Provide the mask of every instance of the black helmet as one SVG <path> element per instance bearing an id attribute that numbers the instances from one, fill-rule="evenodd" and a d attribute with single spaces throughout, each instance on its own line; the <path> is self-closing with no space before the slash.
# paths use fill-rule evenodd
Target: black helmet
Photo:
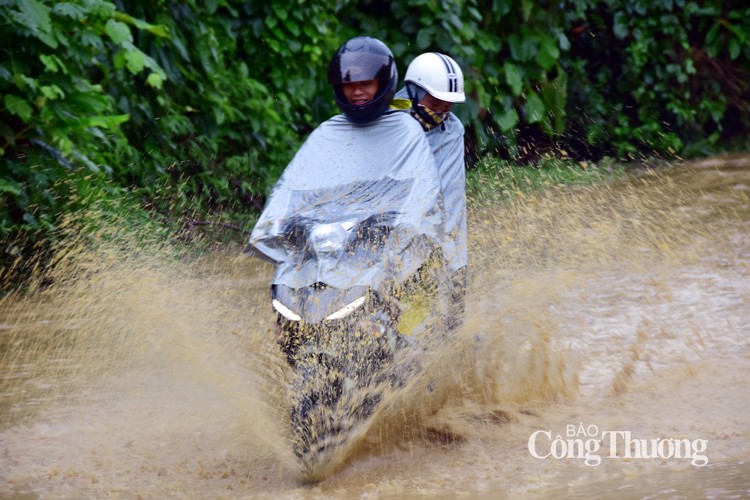
<path id="1" fill-rule="evenodd" d="M 355 123 L 362 124 L 373 121 L 381 116 L 388 108 L 394 96 L 398 79 L 397 69 L 394 57 L 389 48 L 380 40 L 370 37 L 363 36 L 350 39 L 337 50 L 329 64 L 328 73 L 328 81 L 333 87 L 335 99 L 339 107 L 348 119 Z M 343 93 L 342 83 L 375 80 L 379 81 L 379 87 L 374 99 L 363 105 L 357 106 L 349 104 Z"/>

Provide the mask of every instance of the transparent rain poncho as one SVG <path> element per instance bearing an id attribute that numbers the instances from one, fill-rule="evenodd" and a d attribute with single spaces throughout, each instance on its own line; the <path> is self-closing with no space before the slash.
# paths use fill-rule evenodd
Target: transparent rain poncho
<path id="1" fill-rule="evenodd" d="M 439 175 L 430 146 L 419 124 L 405 112 L 390 112 L 368 125 L 354 125 L 342 115 L 335 116 L 315 129 L 296 154 L 275 186 L 250 237 L 250 245 L 278 264 L 273 283 L 296 288 L 322 283 L 339 288 L 358 286 L 378 287 L 386 279 L 404 280 L 416 271 L 441 243 L 443 236 L 443 214 Z"/>

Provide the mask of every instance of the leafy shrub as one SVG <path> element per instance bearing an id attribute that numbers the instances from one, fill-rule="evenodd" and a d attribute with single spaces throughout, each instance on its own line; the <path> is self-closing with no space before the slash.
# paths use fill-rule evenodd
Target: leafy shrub
<path id="1" fill-rule="evenodd" d="M 117 63 L 127 67 L 132 76 L 141 75 L 150 85 L 158 87 L 163 78 L 163 72 L 155 62 L 132 43 L 129 25 L 161 34 L 160 29 L 119 12 L 108 2 L 45 3 L 38 0 L 25 0 L 0 3 L 0 18 L 3 22 L 0 70 L 0 89 L 3 107 L 0 111 L 0 152 L 2 156 L 0 235 L 6 234 L 20 222 L 33 228 L 44 229 L 53 224 L 55 210 L 66 193 L 56 191 L 57 181 L 73 175 L 76 170 L 110 175 L 115 167 L 137 157 L 137 152 L 128 142 L 121 127 L 130 117 L 118 110 L 109 69 Z"/>
<path id="2" fill-rule="evenodd" d="M 535 163 L 552 153 L 578 160 L 658 154 L 707 154 L 735 140 L 747 140 L 750 123 L 750 8 L 740 1 L 632 0 L 533 2 L 529 0 L 404 1 L 330 0 L 318 2 L 199 0 L 1 0 L 0 5 L 0 165 L 0 238 L 21 229 L 53 230 L 64 199 L 74 193 L 67 188 L 91 173 L 102 177 L 101 191 L 113 193 L 136 187 L 148 207 L 161 212 L 188 211 L 194 207 L 212 213 L 261 209 L 265 196 L 303 139 L 317 124 L 337 112 L 326 81 L 326 65 L 335 48 L 352 35 L 372 35 L 385 41 L 394 51 L 402 77 L 412 57 L 429 50 L 446 52 L 458 60 L 465 72 L 468 101 L 454 109 L 467 126 L 468 147 L 475 160 L 490 154 L 510 162 Z"/>

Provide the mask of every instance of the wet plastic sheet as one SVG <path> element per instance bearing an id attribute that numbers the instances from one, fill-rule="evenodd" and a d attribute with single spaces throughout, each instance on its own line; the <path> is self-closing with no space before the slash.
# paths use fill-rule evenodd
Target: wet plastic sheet
<path id="1" fill-rule="evenodd" d="M 425 133 L 432 148 L 441 179 L 445 217 L 443 253 L 452 271 L 465 267 L 468 263 L 465 182 L 464 145 L 464 128 L 459 119 L 452 112 L 444 123 L 445 127 L 441 126 Z"/>
<path id="2" fill-rule="evenodd" d="M 468 253 L 465 186 L 464 137 L 465 129 L 455 114 L 451 113 L 443 124 L 425 133 L 433 152 L 440 177 L 445 215 L 443 253 L 452 272 L 468 265 Z M 403 88 L 395 96 L 401 99 L 408 99 L 407 89 Z"/>
<path id="3" fill-rule="evenodd" d="M 279 265 L 273 283 L 298 288 L 320 282 L 342 288 L 358 285 L 378 286 L 385 277 L 403 278 L 414 272 L 434 248 L 440 245 L 443 235 L 443 216 L 439 176 L 431 148 L 419 124 L 405 112 L 392 112 L 367 125 L 353 125 L 342 115 L 335 116 L 314 130 L 290 163 L 276 185 L 250 237 L 250 244 Z M 295 221 L 337 222 L 354 218 L 360 221 L 379 214 L 388 214 L 388 224 L 392 227 L 386 255 L 377 262 L 362 265 L 300 256 L 306 251 L 289 238 L 289 225 Z"/>

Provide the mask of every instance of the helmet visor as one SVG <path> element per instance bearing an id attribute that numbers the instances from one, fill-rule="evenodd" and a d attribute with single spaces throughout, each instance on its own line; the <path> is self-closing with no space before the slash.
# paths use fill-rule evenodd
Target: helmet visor
<path id="1" fill-rule="evenodd" d="M 345 52 L 333 61 L 329 68 L 329 75 L 328 73 L 329 84 L 336 84 L 372 80 L 387 80 L 391 78 L 392 57 L 385 55 L 354 51 L 356 52 Z"/>

